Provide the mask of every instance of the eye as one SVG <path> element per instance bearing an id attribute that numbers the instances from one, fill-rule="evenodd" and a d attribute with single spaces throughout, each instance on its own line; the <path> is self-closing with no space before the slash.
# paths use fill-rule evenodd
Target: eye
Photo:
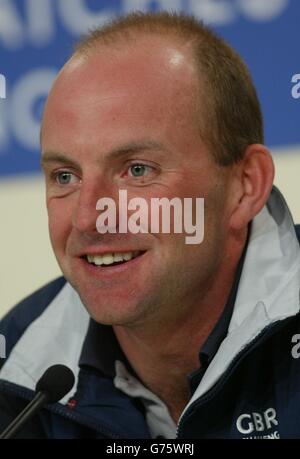
<path id="1" fill-rule="evenodd" d="M 143 164 L 134 164 L 129 167 L 129 175 L 131 175 L 133 177 L 141 177 L 145 175 L 146 173 L 151 171 L 152 169 L 151 167 Z"/>
<path id="2" fill-rule="evenodd" d="M 60 185 L 68 185 L 72 183 L 72 179 L 74 182 L 75 178 L 74 174 L 71 173 L 67 171 L 60 171 L 62 172 L 57 172 L 55 175 L 56 182 Z"/>

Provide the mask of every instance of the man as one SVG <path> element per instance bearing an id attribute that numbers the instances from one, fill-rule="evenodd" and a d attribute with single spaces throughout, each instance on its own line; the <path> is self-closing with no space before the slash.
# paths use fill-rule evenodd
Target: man
<path id="1" fill-rule="evenodd" d="M 55 438 L 211 438 L 300 437 L 298 384 L 300 380 L 299 365 L 292 355 L 292 338 L 299 329 L 299 245 L 291 217 L 282 196 L 272 187 L 274 171 L 271 155 L 263 144 L 261 112 L 249 73 L 235 52 L 208 29 L 189 16 L 161 14 L 132 14 L 94 32 L 81 42 L 58 76 L 46 102 L 41 134 L 42 164 L 45 173 L 50 235 L 53 249 L 64 276 L 25 300 L 3 319 L 0 331 L 7 337 L 9 355 L 0 372 L 2 401 L 0 424 L 4 428 L 33 395 L 35 383 L 50 364 L 64 363 L 75 372 L 77 386 L 62 401 L 43 410 L 22 430 L 21 436 Z M 111 198 L 120 209 L 119 190 L 126 190 L 128 198 L 143 198 L 150 208 L 152 198 L 205 198 L 204 239 L 201 244 L 187 244 L 185 232 L 121 232 L 121 213 L 108 232 L 100 232 L 97 223 L 100 197 Z"/>

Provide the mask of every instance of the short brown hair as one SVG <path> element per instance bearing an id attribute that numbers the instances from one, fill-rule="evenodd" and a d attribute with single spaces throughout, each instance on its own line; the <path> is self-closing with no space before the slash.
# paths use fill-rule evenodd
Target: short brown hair
<path id="1" fill-rule="evenodd" d="M 117 42 L 126 43 L 137 39 L 138 34 L 144 35 L 149 34 L 163 35 L 176 38 L 185 44 L 190 44 L 194 58 L 205 87 L 205 96 L 200 101 L 205 110 L 205 119 L 201 120 L 200 133 L 211 152 L 217 163 L 224 166 L 232 164 L 242 159 L 247 146 L 254 143 L 263 143 L 263 122 L 260 106 L 254 85 L 247 67 L 238 54 L 224 40 L 219 37 L 209 28 L 195 18 L 181 13 L 171 13 L 167 12 L 149 13 L 135 12 L 126 16 L 117 18 L 109 23 L 92 31 L 77 44 L 75 53 L 88 53 L 98 45 L 112 45 Z"/>

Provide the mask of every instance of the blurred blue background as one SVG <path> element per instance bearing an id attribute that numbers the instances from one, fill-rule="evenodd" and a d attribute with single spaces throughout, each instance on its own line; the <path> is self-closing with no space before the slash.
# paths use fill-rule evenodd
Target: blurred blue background
<path id="1" fill-rule="evenodd" d="M 105 21 L 111 17 L 137 9 L 143 10 L 172 9 L 194 14 L 210 24 L 238 50 L 249 66 L 257 88 L 262 105 L 265 122 L 266 142 L 270 147 L 300 145 L 299 112 L 300 101 L 292 97 L 292 76 L 300 73 L 299 44 L 300 2 L 296 0 L 170 0 L 152 1 L 128 0 L 0 0 L 0 73 L 6 77 L 6 99 L 0 99 L 0 177 L 39 171 L 39 127 L 42 110 L 46 95 L 57 72 L 71 52 L 76 39 L 90 28 Z"/>

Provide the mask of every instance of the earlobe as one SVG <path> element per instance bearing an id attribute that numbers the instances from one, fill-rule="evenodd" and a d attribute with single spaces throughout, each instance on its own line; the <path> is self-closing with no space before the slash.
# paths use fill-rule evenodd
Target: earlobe
<path id="1" fill-rule="evenodd" d="M 240 175 L 239 177 L 241 194 L 238 202 L 231 216 L 231 227 L 235 230 L 240 230 L 245 228 L 248 224 L 261 210 L 267 201 L 272 188 L 274 177 L 274 165 L 272 157 L 269 151 L 264 145 L 258 144 L 254 144 L 247 147 L 244 157 L 239 165 Z"/>

